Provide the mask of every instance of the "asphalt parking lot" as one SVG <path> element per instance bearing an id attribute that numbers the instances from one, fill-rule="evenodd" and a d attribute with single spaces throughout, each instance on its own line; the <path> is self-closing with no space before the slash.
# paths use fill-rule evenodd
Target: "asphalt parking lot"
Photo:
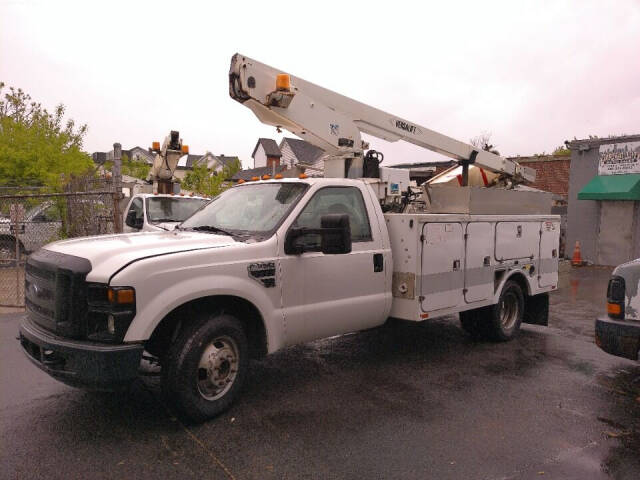
<path id="1" fill-rule="evenodd" d="M 0 314 L 0 478 L 201 478 L 226 479 L 310 478 L 505 479 L 554 478 L 563 479 L 640 478 L 640 364 L 602 353 L 593 343 L 593 321 L 603 308 L 609 269 L 585 268 L 563 273 L 559 291 L 553 294 L 550 327 L 525 326 L 517 340 L 504 344 L 473 342 L 461 331 L 455 318 L 438 319 L 418 326 L 388 327 L 293 347 L 253 364 L 245 391 L 233 408 L 213 421 L 197 426 L 182 424 L 161 402 L 156 377 L 146 377 L 125 394 L 89 393 L 61 385 L 31 365 L 20 351 L 16 336 L 19 314 Z"/>

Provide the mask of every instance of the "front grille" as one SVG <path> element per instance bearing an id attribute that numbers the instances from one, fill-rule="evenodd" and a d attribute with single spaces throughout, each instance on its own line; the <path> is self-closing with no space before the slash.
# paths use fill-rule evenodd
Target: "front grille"
<path id="1" fill-rule="evenodd" d="M 25 301 L 28 314 L 35 323 L 48 330 L 61 336 L 71 338 L 82 338 L 86 336 L 87 330 L 87 296 L 86 275 L 91 269 L 90 261 L 82 258 L 41 249 L 28 258 L 25 273 Z"/>

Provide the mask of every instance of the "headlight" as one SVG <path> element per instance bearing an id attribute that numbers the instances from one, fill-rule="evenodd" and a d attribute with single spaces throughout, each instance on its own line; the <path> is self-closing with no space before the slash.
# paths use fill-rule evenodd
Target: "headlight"
<path id="1" fill-rule="evenodd" d="M 610 317 L 614 318 L 623 319 L 625 310 L 624 306 L 625 294 L 625 281 L 623 277 L 617 276 L 613 276 L 609 282 L 607 290 L 607 312 Z"/>
<path id="2" fill-rule="evenodd" d="M 88 309 L 87 338 L 94 341 L 114 343 L 122 341 L 136 313 L 135 304 L 135 289 L 131 287 L 110 287 L 104 284 L 89 284 L 88 289 Z"/>

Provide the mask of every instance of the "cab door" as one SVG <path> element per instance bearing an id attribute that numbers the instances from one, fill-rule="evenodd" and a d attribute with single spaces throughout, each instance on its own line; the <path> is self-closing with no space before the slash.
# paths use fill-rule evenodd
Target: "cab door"
<path id="1" fill-rule="evenodd" d="M 387 269 L 391 268 L 389 250 L 383 251 L 380 229 L 372 229 L 371 220 L 376 221 L 373 215 L 369 216 L 371 198 L 355 186 L 319 188 L 311 197 L 289 228 L 296 227 L 319 228 L 321 217 L 326 214 L 345 213 L 349 216 L 352 240 L 352 252 L 347 254 L 323 254 L 320 250 L 320 236 L 308 235 L 298 239 L 304 247 L 304 253 L 286 255 L 283 250 L 284 236 L 279 241 L 282 288 L 282 300 L 286 333 L 286 343 L 289 345 L 377 326 L 386 320 L 387 288 L 386 283 Z"/>

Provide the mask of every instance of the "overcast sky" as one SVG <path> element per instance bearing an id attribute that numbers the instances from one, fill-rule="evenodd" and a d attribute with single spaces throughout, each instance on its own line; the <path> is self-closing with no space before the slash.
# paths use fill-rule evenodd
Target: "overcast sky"
<path id="1" fill-rule="evenodd" d="M 162 139 L 170 129 L 178 129 L 193 153 L 236 154 L 250 167 L 250 156 L 258 137 L 281 138 L 272 127 L 262 126 L 249 110 L 229 98 L 227 80 L 230 59 L 235 51 L 419 124 L 464 141 L 483 132 L 491 132 L 493 142 L 503 155 L 528 155 L 550 150 L 575 136 L 640 133 L 640 0 L 524 2 L 520 1 L 358 2 L 321 0 L 316 2 L 240 1 L 174 2 L 102 1 L 36 1 L 0 0 L 0 81 L 22 88 L 48 108 L 63 102 L 71 118 L 90 127 L 84 146 L 88 152 L 109 150 L 116 140 L 126 148 Z M 439 160 L 443 157 L 410 145 L 367 138 L 386 155 L 385 163 Z"/>

